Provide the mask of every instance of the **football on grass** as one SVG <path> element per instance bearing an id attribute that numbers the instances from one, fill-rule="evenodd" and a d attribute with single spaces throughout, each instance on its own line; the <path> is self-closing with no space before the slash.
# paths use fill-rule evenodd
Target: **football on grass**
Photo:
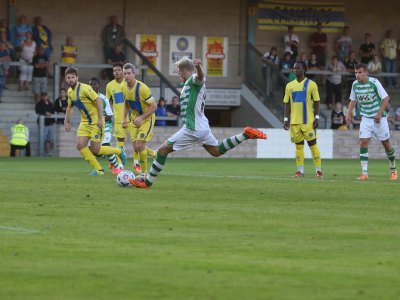
<path id="1" fill-rule="evenodd" d="M 129 179 L 134 179 L 135 177 L 134 173 L 128 170 L 124 170 L 118 174 L 117 177 L 117 182 L 118 186 L 123 187 L 128 187 L 132 185 L 129 183 Z"/>

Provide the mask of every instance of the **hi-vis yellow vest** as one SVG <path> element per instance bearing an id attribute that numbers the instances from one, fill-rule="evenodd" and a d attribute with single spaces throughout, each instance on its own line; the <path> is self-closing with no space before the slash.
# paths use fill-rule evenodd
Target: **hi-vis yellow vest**
<path id="1" fill-rule="evenodd" d="M 25 125 L 21 124 L 15 124 L 11 129 L 12 134 L 10 142 L 11 145 L 20 146 L 26 146 L 28 142 L 28 129 Z"/>

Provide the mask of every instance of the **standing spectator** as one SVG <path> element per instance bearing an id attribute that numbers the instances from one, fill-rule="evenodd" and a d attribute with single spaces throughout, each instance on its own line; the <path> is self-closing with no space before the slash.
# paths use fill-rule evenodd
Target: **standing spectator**
<path id="1" fill-rule="evenodd" d="M 20 67 L 20 84 L 19 89 L 24 90 L 22 89 L 28 90 L 28 84 L 32 81 L 33 69 L 32 60 L 36 50 L 36 44 L 32 39 L 32 33 L 28 32 L 26 35 L 26 40 L 22 43 L 21 47 L 21 51 L 19 61 L 25 63 L 25 64 Z"/>
<path id="2" fill-rule="evenodd" d="M 52 34 L 49 28 L 43 24 L 43 19 L 39 16 L 34 18 L 34 27 L 32 28 L 33 38 L 36 43 L 37 47 L 42 47 L 44 50 L 44 56 L 45 54 L 49 60 L 51 58 L 52 44 Z"/>
<path id="3" fill-rule="evenodd" d="M 322 32 L 322 23 L 318 23 L 316 26 L 316 32 L 312 34 L 310 41 L 310 45 L 313 53 L 317 54 L 317 59 L 321 67 L 324 68 L 326 65 L 327 44 L 327 36 L 326 34 Z"/>
<path id="4" fill-rule="evenodd" d="M 276 66 L 280 65 L 279 64 L 279 57 L 277 53 L 277 48 L 273 46 L 274 47 L 271 47 L 270 51 L 266 52 L 263 56 L 262 60 L 263 60 L 262 74 L 264 79 L 265 79 L 267 74 L 266 75 L 267 69 L 267 64 L 270 63 Z M 271 71 L 272 73 L 272 70 Z"/>
<path id="5" fill-rule="evenodd" d="M 333 73 L 333 74 L 327 76 L 326 87 L 326 102 L 330 110 L 334 107 L 333 96 L 335 94 L 335 103 L 342 102 L 342 75 L 334 73 L 340 72 L 344 72 L 346 69 L 342 62 L 338 60 L 338 56 L 333 56 L 331 59 L 331 63 L 329 64 L 327 69 Z"/>
<path id="6" fill-rule="evenodd" d="M 57 114 L 63 114 L 65 115 L 67 107 L 68 107 L 68 100 L 67 93 L 65 89 L 66 88 L 60 88 L 59 94 L 60 96 L 54 101 L 54 105 L 55 111 Z M 57 118 L 56 124 L 64 124 L 64 118 Z"/>
<path id="7" fill-rule="evenodd" d="M 294 62 L 290 53 L 291 52 L 285 52 L 283 57 L 280 61 L 279 65 L 279 69 L 288 77 L 289 74 L 294 64 Z"/>
<path id="8" fill-rule="evenodd" d="M 310 59 L 307 64 L 307 70 L 310 71 L 315 71 L 320 70 L 320 65 L 317 59 L 317 57 L 315 53 L 312 53 Z M 315 74 L 307 74 L 307 78 L 314 80 L 316 76 Z"/>
<path id="9" fill-rule="evenodd" d="M 361 63 L 367 64 L 371 61 L 372 61 L 374 53 L 375 53 L 375 45 L 371 40 L 371 34 L 369 33 L 365 33 L 364 38 L 364 43 L 362 44 L 361 45 L 359 50 L 361 58 Z"/>
<path id="10" fill-rule="evenodd" d="M 368 180 L 368 152 L 369 142 L 372 137 L 377 138 L 381 142 L 384 149 L 390 165 L 390 180 L 397 180 L 397 174 L 395 158 L 395 151 L 390 142 L 390 132 L 386 116 L 386 109 L 389 102 L 389 96 L 379 81 L 375 78 L 369 77 L 366 64 L 358 64 L 355 69 L 357 81 L 353 84 L 351 93 L 349 98 L 351 100 L 346 117 L 346 121 L 349 125 L 352 119 L 351 113 L 357 102 L 360 106 L 360 112 L 362 116 L 359 133 L 360 147 L 360 160 L 362 172 L 357 180 Z"/>
<path id="11" fill-rule="evenodd" d="M 7 44 L 2 41 L 0 41 L 0 104 L 3 90 L 5 87 L 6 79 L 8 72 L 9 66 L 11 59 L 9 50 L 7 46 Z"/>
<path id="12" fill-rule="evenodd" d="M 379 55 L 375 54 L 372 61 L 369 62 L 367 68 L 368 68 L 368 72 L 372 74 L 378 74 L 382 72 L 382 65 L 380 60 Z"/>
<path id="13" fill-rule="evenodd" d="M 43 131 L 44 129 L 45 154 L 47 156 L 51 156 L 53 155 L 51 151 L 53 146 L 54 134 L 54 125 L 55 121 L 52 117 L 54 113 L 54 104 L 50 101 L 47 93 L 42 93 L 39 102 L 35 106 L 35 110 L 38 115 L 37 121 L 39 126 L 39 116 L 45 116 L 44 126 Z"/>
<path id="14" fill-rule="evenodd" d="M 18 119 L 16 123 L 12 128 L 11 126 L 11 138 L 9 144 L 10 142 L 10 154 L 11 158 L 16 156 L 16 151 L 19 150 L 25 150 L 25 154 L 26 158 L 31 156 L 31 152 L 29 140 L 29 129 L 25 124 L 24 126 L 23 121 L 22 119 Z"/>
<path id="15" fill-rule="evenodd" d="M 331 129 L 337 129 L 343 125 L 346 125 L 346 121 L 345 116 L 342 110 L 342 106 L 340 102 L 336 102 L 335 106 L 331 113 Z"/>
<path id="16" fill-rule="evenodd" d="M 383 70 L 388 73 L 396 73 L 396 62 L 398 43 L 394 36 L 394 31 L 390 29 L 386 33 L 386 38 L 382 40 L 380 45 L 380 49 L 383 59 Z M 386 86 L 387 88 L 394 87 L 398 88 L 397 82 L 395 77 L 385 77 Z"/>
<path id="17" fill-rule="evenodd" d="M 104 28 L 102 32 L 101 39 L 102 37 L 103 47 L 104 56 L 106 63 L 108 60 L 111 52 L 115 47 L 116 45 L 121 43 L 126 36 L 124 28 L 119 24 L 118 25 L 118 20 L 116 16 L 111 16 L 110 19 L 110 23 L 106 26 Z"/>
<path id="18" fill-rule="evenodd" d="M 73 41 L 73 37 L 69 35 L 66 38 L 66 42 L 65 44 L 61 46 L 61 63 L 64 64 L 69 64 L 71 65 L 76 63 L 77 55 L 77 49 L 75 45 L 74 47 Z M 60 81 L 60 85 L 63 89 L 65 86 L 65 79 L 64 74 L 67 67 L 62 67 L 60 71 L 61 72 Z"/>
<path id="19" fill-rule="evenodd" d="M 298 57 L 299 37 L 295 34 L 294 33 L 294 27 L 293 25 L 289 25 L 288 28 L 288 32 L 289 33 L 285 34 L 284 39 L 285 47 L 284 52 L 290 52 L 294 61 L 296 61 L 297 55 Z"/>
<path id="20" fill-rule="evenodd" d="M 395 115 L 394 121 L 395 123 L 395 130 L 400 130 L 400 106 L 398 106 L 396 110 Z"/>
<path id="21" fill-rule="evenodd" d="M 49 65 L 49 60 L 46 54 L 45 56 L 45 50 L 41 47 L 37 47 L 37 54 L 33 57 L 32 61 L 33 67 L 33 94 L 34 92 L 35 103 L 39 102 L 42 93 L 48 93 L 48 86 L 47 69 Z"/>
<path id="22" fill-rule="evenodd" d="M 179 117 L 181 113 L 181 108 L 179 103 L 179 99 L 177 96 L 173 96 L 171 102 L 171 104 L 167 105 L 166 108 L 167 116 L 172 117 Z M 169 126 L 178 126 L 178 121 L 167 121 L 166 125 Z"/>
<path id="23" fill-rule="evenodd" d="M 14 29 L 16 38 L 16 44 L 13 46 L 20 48 L 22 44 L 27 38 L 28 33 L 31 33 L 32 35 L 32 29 L 30 25 L 29 25 L 27 21 L 27 17 L 24 15 L 20 15 L 18 19 L 17 24 Z"/>
<path id="24" fill-rule="evenodd" d="M 117 44 L 112 50 L 109 55 L 107 63 L 113 65 L 117 64 L 121 64 L 124 65 L 126 61 L 126 58 L 124 52 L 123 53 L 121 44 Z M 106 70 L 110 81 L 114 79 L 113 70 L 113 68 L 110 68 Z"/>
<path id="25" fill-rule="evenodd" d="M 349 35 L 349 30 L 350 30 L 349 26 L 344 26 L 343 29 L 343 33 L 336 43 L 335 48 L 336 53 L 339 60 L 344 63 L 346 58 L 348 57 L 352 49 L 352 39 Z"/>
<path id="26" fill-rule="evenodd" d="M 358 63 L 357 59 L 356 58 L 356 54 L 353 50 L 352 52 L 351 50 L 350 55 L 348 58 L 347 57 L 345 63 L 346 71 L 351 73 L 353 75 L 349 75 L 346 77 L 346 81 L 348 89 L 348 95 L 350 94 L 352 85 L 355 80 L 356 80 L 355 73 L 355 67 Z"/>
<path id="27" fill-rule="evenodd" d="M 0 20 L 0 33 L 4 32 L 6 35 L 6 39 L 9 40 L 10 38 L 10 31 L 8 25 L 7 19 L 4 19 L 4 18 Z"/>
<path id="28" fill-rule="evenodd" d="M 156 126 L 166 126 L 166 121 L 164 120 L 157 120 L 158 115 L 159 116 L 163 117 L 167 116 L 166 105 L 166 100 L 162 97 L 161 97 L 158 102 L 158 105 L 155 113 L 156 117 L 155 127 Z"/>

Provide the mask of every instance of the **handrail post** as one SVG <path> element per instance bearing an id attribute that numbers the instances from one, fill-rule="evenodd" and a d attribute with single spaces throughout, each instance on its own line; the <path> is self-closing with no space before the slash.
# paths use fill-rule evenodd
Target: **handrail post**
<path id="1" fill-rule="evenodd" d="M 38 148 L 39 156 L 43 156 L 44 154 L 44 130 L 45 120 L 45 116 L 41 115 L 39 117 L 39 146 Z"/>
<path id="2" fill-rule="evenodd" d="M 54 99 L 56 99 L 59 97 L 60 83 L 60 67 L 59 63 L 54 63 L 53 65 L 54 79 L 54 83 L 53 87 L 54 89 L 53 91 Z"/>

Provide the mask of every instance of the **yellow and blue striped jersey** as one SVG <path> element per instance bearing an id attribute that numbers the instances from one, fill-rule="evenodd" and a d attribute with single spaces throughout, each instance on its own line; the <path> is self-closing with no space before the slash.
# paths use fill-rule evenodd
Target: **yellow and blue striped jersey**
<path id="1" fill-rule="evenodd" d="M 300 82 L 296 80 L 291 81 L 286 85 L 285 94 L 283 102 L 286 103 L 290 103 L 291 110 L 290 119 L 290 124 L 312 124 L 314 120 L 314 110 L 313 105 L 315 101 L 320 101 L 320 98 L 317 85 L 315 82 L 307 78 Z"/>
<path id="2" fill-rule="evenodd" d="M 152 95 L 150 89 L 147 85 L 140 81 L 136 80 L 135 85 L 131 89 L 125 84 L 123 87 L 123 94 L 124 100 L 128 102 L 130 109 L 131 107 L 131 112 L 130 116 L 132 120 L 133 119 L 140 115 L 141 115 L 147 111 L 152 103 L 156 101 L 155 100 Z M 156 115 L 154 112 L 152 116 Z"/>
<path id="3" fill-rule="evenodd" d="M 68 106 L 73 107 L 71 106 L 76 106 L 79 110 L 81 114 L 81 122 L 89 125 L 93 124 L 97 124 L 98 118 L 98 114 L 96 100 L 99 96 L 92 88 L 90 85 L 78 82 L 73 89 L 71 86 L 68 90 Z"/>
<path id="4" fill-rule="evenodd" d="M 123 86 L 127 86 L 125 80 L 120 83 L 119 83 L 114 79 L 107 84 L 106 89 L 106 96 L 112 103 L 113 110 L 114 116 L 114 122 L 117 123 L 122 123 L 124 110 L 124 104 L 125 106 L 124 100 L 123 91 L 122 93 Z"/>

